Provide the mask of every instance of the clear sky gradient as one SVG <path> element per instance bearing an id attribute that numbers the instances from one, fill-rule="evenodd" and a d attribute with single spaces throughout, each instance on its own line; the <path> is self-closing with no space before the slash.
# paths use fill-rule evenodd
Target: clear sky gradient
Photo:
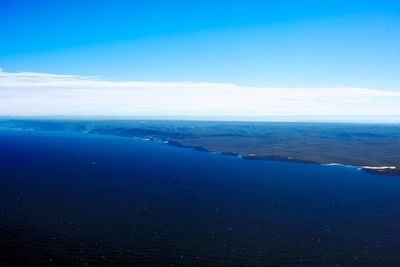
<path id="1" fill-rule="evenodd" d="M 3 0 L 0 4 L 1 33 L 0 38 L 0 66 L 7 74 L 23 72 L 77 75 L 81 77 L 95 76 L 102 80 L 113 81 L 177 82 L 234 84 L 241 87 L 276 88 L 346 88 L 360 88 L 396 92 L 400 92 L 400 1 L 354 1 L 350 0 L 320 1 L 155 1 L 148 0 L 139 1 L 11 1 Z M 365 114 L 364 108 L 359 112 Z"/>

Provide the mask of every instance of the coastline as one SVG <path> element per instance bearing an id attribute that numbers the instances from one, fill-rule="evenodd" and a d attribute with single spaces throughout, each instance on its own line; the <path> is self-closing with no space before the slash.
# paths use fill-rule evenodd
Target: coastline
<path id="1" fill-rule="evenodd" d="M 197 151 L 213 153 L 217 153 L 222 155 L 239 157 L 239 158 L 247 160 L 265 160 L 278 161 L 295 162 L 309 164 L 317 164 L 327 166 L 339 166 L 355 168 L 366 172 L 372 174 L 384 175 L 389 176 L 400 176 L 400 166 L 382 166 L 354 165 L 350 164 L 333 162 L 331 163 L 325 163 L 311 160 L 294 158 L 288 156 L 268 155 L 264 155 L 250 154 L 244 155 L 240 153 L 232 152 L 226 152 L 220 151 L 210 150 L 198 145 L 194 146 L 190 145 L 186 145 L 176 140 L 172 140 L 165 136 L 161 137 L 146 136 L 146 137 L 134 135 L 119 134 L 119 132 L 107 132 L 86 130 L 84 131 L 76 131 L 72 130 L 71 132 L 75 132 L 85 134 L 89 134 L 110 136 L 114 136 L 139 139 L 145 141 L 160 142 L 172 146 L 184 148 L 189 148 L 193 149 Z M 35 129 L 28 129 L 18 128 L 15 130 L 22 130 L 35 131 Z M 43 131 L 49 131 L 48 129 Z"/>
<path id="2" fill-rule="evenodd" d="M 340 166 L 354 168 L 364 171 L 371 174 L 374 174 L 390 176 L 400 176 L 400 168 L 393 166 L 357 166 L 345 164 L 337 163 L 322 163 L 314 161 L 309 160 L 297 159 L 289 157 L 269 155 L 258 155 L 254 154 L 244 155 L 236 154 L 233 152 L 225 152 L 211 151 L 204 148 L 200 146 L 188 146 L 181 143 L 177 141 L 170 141 L 166 140 L 164 143 L 172 146 L 186 148 L 190 148 L 199 151 L 205 152 L 218 153 L 222 155 L 235 156 L 247 160 L 266 160 L 279 161 L 294 162 L 310 164 L 317 164 L 325 166 Z M 154 141 L 151 139 L 143 139 L 141 140 Z"/>

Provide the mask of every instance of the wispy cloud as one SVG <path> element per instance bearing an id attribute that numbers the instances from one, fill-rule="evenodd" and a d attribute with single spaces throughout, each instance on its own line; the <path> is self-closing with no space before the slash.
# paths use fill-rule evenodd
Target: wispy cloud
<path id="1" fill-rule="evenodd" d="M 122 116 L 276 116 L 351 115 L 386 115 L 391 114 L 400 115 L 400 92 L 361 88 L 269 88 L 240 86 L 232 84 L 212 83 L 195 83 L 177 82 L 173 83 L 153 82 L 121 81 L 108 81 L 95 77 L 89 77 L 74 75 L 61 75 L 45 73 L 33 73 L 29 72 L 13 73 L 5 72 L 0 69 L 0 115 L 99 115 Z"/>

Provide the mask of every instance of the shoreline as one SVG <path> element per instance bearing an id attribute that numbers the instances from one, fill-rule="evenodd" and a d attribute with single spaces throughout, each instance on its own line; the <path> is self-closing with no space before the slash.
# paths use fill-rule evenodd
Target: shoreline
<path id="1" fill-rule="evenodd" d="M 302 163 L 309 164 L 316 164 L 324 166 L 341 166 L 345 167 L 356 168 L 363 171 L 371 174 L 375 174 L 389 176 L 400 176 L 400 167 L 394 166 L 371 166 L 363 165 L 361 166 L 345 164 L 333 162 L 334 163 L 323 163 L 315 161 L 310 160 L 298 159 L 287 156 L 268 155 L 264 155 L 250 154 L 246 155 L 238 154 L 234 152 L 230 152 L 212 151 L 205 148 L 201 146 L 195 146 L 185 145 L 178 141 L 160 138 L 133 136 L 128 136 L 110 133 L 102 133 L 87 131 L 70 131 L 83 134 L 92 134 L 96 135 L 113 136 L 138 139 L 144 141 L 159 142 L 168 145 L 183 148 L 188 148 L 203 152 L 215 153 L 228 156 L 234 156 L 246 160 L 260 160 L 281 161 Z M 26 129 L 21 128 L 13 130 L 22 131 L 20 130 L 37 131 L 34 129 Z M 43 130 L 47 132 L 49 130 Z M 69 132 L 67 131 L 61 131 L 64 132 Z"/>
<path id="2" fill-rule="evenodd" d="M 269 155 L 271 156 L 251 154 L 247 155 L 243 155 L 237 154 L 233 152 L 225 152 L 211 151 L 204 148 L 200 146 L 188 146 L 181 143 L 177 141 L 170 141 L 166 140 L 162 142 L 175 147 L 190 148 L 198 151 L 214 153 L 218 153 L 222 155 L 231 156 L 235 156 L 245 160 L 260 160 L 281 161 L 302 163 L 309 164 L 316 164 L 324 166 L 340 166 L 358 169 L 371 174 L 376 174 L 390 176 L 400 176 L 400 168 L 393 166 L 360 166 L 350 165 L 338 163 L 322 163 L 314 161 L 308 160 L 297 159 L 289 157 L 281 156 L 277 156 Z M 142 140 L 153 141 L 152 139 L 140 139 Z"/>

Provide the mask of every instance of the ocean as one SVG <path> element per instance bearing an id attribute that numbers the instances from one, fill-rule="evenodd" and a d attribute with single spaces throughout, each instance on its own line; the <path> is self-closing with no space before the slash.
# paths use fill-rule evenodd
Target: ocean
<path id="1" fill-rule="evenodd" d="M 0 265 L 62 266 L 109 265 L 191 266 L 202 265 L 251 266 L 256 265 L 346 265 L 400 265 L 400 177 L 368 174 L 356 168 L 287 162 L 246 160 L 236 157 L 171 146 L 163 143 L 123 137 L 61 132 L 13 131 L 1 130 L 0 136 Z"/>

